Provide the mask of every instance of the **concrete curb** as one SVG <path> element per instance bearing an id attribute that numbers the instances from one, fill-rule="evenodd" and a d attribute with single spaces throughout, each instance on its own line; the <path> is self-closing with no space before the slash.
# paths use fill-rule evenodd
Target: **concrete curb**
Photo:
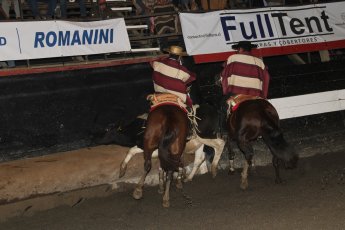
<path id="1" fill-rule="evenodd" d="M 32 158 L 13 161 L 0 164 L 0 200 L 4 203 L 16 200 L 20 200 L 35 196 L 68 191 L 89 187 L 101 184 L 113 184 L 118 177 L 118 167 L 128 148 L 108 146 L 97 146 L 99 147 L 89 148 Z M 135 158 L 132 162 L 135 169 L 139 163 L 139 159 Z M 132 174 L 130 169 L 127 174 Z"/>
<path id="2" fill-rule="evenodd" d="M 131 184 L 137 183 L 143 171 L 144 162 L 142 153 L 137 155 L 128 163 L 126 174 L 123 178 L 119 178 L 119 172 L 120 164 L 124 158 L 129 148 L 116 145 L 103 145 L 95 147 L 53 154 L 37 157 L 7 162 L 0 164 L 0 222 L 5 221 L 10 218 L 16 216 L 29 216 L 38 211 L 46 210 L 63 205 L 68 205 L 73 207 L 86 199 L 97 197 L 104 197 L 115 192 L 127 190 Z M 152 159 L 152 169 L 146 180 L 146 185 L 151 186 L 158 184 L 158 171 L 159 163 L 158 159 Z M 190 155 L 183 158 L 186 165 L 190 164 L 193 160 L 194 155 Z"/>
<path id="3" fill-rule="evenodd" d="M 111 185 L 114 190 L 120 189 L 122 184 L 137 183 L 143 171 L 144 160 L 141 153 L 132 158 L 128 165 L 126 174 L 123 178 L 119 179 L 119 172 L 120 164 L 126 155 L 128 148 L 116 145 L 103 145 L 99 146 L 72 151 L 13 161 L 0 164 L 0 200 L 2 204 L 43 195 L 64 192 L 106 184 Z M 155 185 L 158 181 L 158 159 L 153 159 L 152 169 L 146 181 L 147 185 Z M 185 159 L 187 164 L 193 161 L 192 156 Z"/>

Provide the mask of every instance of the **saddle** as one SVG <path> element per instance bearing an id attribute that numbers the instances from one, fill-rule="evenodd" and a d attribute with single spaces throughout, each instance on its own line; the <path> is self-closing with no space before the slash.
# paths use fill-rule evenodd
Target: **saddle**
<path id="1" fill-rule="evenodd" d="M 177 96 L 173 94 L 167 93 L 156 93 L 152 94 L 149 94 L 147 97 L 147 101 L 148 99 L 151 103 L 151 111 L 158 107 L 162 105 L 174 105 L 179 107 L 187 113 L 187 105 Z"/>
<path id="2" fill-rule="evenodd" d="M 237 109 L 240 104 L 241 103 L 245 101 L 250 100 L 261 99 L 261 97 L 257 96 L 248 95 L 242 94 L 237 94 L 239 95 L 231 96 L 226 102 L 228 106 L 227 113 L 228 116 Z"/>
<path id="3" fill-rule="evenodd" d="M 192 108 L 187 109 L 187 105 L 177 96 L 173 94 L 165 93 L 154 93 L 156 94 L 151 94 L 147 96 L 147 101 L 148 99 L 151 103 L 151 111 L 158 107 L 162 105 L 174 105 L 179 107 L 184 111 L 186 112 L 189 120 L 190 130 L 189 128 L 190 131 L 188 135 L 187 140 L 192 139 L 198 129 L 197 124 L 197 119 L 200 119 L 194 114 L 196 114 L 196 110 L 199 106 L 200 105 L 195 105 L 194 104 Z"/>

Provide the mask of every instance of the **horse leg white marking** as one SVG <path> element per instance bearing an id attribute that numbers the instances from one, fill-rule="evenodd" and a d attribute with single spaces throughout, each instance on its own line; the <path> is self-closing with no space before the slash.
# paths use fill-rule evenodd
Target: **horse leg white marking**
<path id="1" fill-rule="evenodd" d="M 235 145 L 237 144 L 233 141 L 229 139 L 228 140 L 227 146 L 228 148 L 229 167 L 229 174 L 231 175 L 235 173 L 235 169 L 234 164 L 235 153 L 232 147 L 234 145 Z"/>
<path id="2" fill-rule="evenodd" d="M 224 148 L 225 142 L 224 140 L 220 139 L 216 139 L 216 145 L 214 145 L 215 154 L 213 159 L 211 168 L 212 176 L 215 177 L 217 173 L 217 169 L 218 163 L 219 161 Z"/>
<path id="3" fill-rule="evenodd" d="M 178 172 L 176 186 L 178 189 L 182 189 L 183 187 L 182 181 L 183 177 L 183 170 L 185 170 L 181 167 L 179 167 Z"/>
<path id="4" fill-rule="evenodd" d="M 202 144 L 195 152 L 195 156 L 192 170 L 191 172 L 185 180 L 185 182 L 192 181 L 193 178 L 198 169 L 203 162 L 205 162 L 205 153 L 203 151 L 204 145 Z"/>
<path id="5" fill-rule="evenodd" d="M 167 208 L 170 207 L 169 196 L 170 189 L 170 185 L 172 180 L 172 171 L 169 171 L 167 174 L 167 178 L 166 183 L 165 190 L 163 198 L 163 207 Z"/>
<path id="6" fill-rule="evenodd" d="M 159 168 L 159 188 L 158 192 L 159 194 L 163 194 L 164 192 L 164 172 L 160 166 Z"/>
<path id="7" fill-rule="evenodd" d="M 243 169 L 241 175 L 241 186 L 240 184 L 241 189 L 246 190 L 248 187 L 248 171 L 249 165 L 246 159 L 244 162 L 244 164 Z"/>
<path id="8" fill-rule="evenodd" d="M 152 154 L 152 158 L 158 158 L 158 149 L 154 150 Z"/>
<path id="9" fill-rule="evenodd" d="M 234 164 L 234 160 L 232 159 L 233 160 L 229 160 L 229 164 L 230 166 L 229 170 L 229 174 L 234 174 L 235 172 Z"/>
<path id="10" fill-rule="evenodd" d="M 255 174 L 258 174 L 258 172 L 257 172 L 254 158 L 253 156 L 251 163 L 251 165 L 249 167 L 251 172 Z"/>
<path id="11" fill-rule="evenodd" d="M 125 159 L 121 162 L 120 169 L 119 178 L 123 177 L 125 175 L 127 167 L 128 162 L 131 160 L 133 156 L 134 156 L 138 153 L 143 153 L 143 150 L 140 148 L 136 146 L 135 146 L 131 148 L 130 148 L 126 155 Z"/>
<path id="12" fill-rule="evenodd" d="M 146 177 L 148 173 L 146 170 L 145 172 L 141 178 L 134 191 L 133 192 L 133 198 L 136 199 L 141 199 L 142 197 L 143 192 L 143 188 Z"/>

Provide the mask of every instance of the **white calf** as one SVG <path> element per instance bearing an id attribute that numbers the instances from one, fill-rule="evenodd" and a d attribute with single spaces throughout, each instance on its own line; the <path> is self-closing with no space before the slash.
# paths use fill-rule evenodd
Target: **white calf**
<path id="1" fill-rule="evenodd" d="M 220 138 L 214 139 L 204 139 L 197 136 L 187 142 L 185 147 L 184 154 L 195 154 L 195 156 L 192 170 L 185 180 L 185 182 L 192 180 L 195 174 L 200 167 L 206 167 L 207 169 L 205 158 L 205 154 L 203 150 L 204 146 L 205 145 L 209 146 L 213 148 L 215 153 L 211 166 L 211 171 L 214 178 L 217 173 L 217 167 L 225 144 L 224 140 Z M 119 176 L 120 178 L 124 176 L 126 171 L 128 162 L 130 161 L 132 157 L 139 153 L 143 153 L 143 149 L 142 149 L 137 146 L 133 146 L 135 147 L 130 148 L 125 158 L 121 163 Z M 158 158 L 158 150 L 155 150 L 152 155 L 152 158 Z"/>

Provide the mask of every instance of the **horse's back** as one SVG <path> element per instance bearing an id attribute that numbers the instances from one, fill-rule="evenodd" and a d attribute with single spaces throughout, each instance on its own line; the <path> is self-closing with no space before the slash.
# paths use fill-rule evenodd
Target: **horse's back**
<path id="1" fill-rule="evenodd" d="M 180 158 L 185 147 L 187 135 L 189 130 L 188 120 L 186 112 L 177 106 L 173 105 L 163 105 L 156 108 L 149 113 L 144 136 L 144 155 L 148 154 L 154 150 L 154 149 L 158 149 L 158 156 L 160 160 L 160 164 L 164 171 L 169 171 L 171 170 L 176 171 L 180 165 Z"/>

